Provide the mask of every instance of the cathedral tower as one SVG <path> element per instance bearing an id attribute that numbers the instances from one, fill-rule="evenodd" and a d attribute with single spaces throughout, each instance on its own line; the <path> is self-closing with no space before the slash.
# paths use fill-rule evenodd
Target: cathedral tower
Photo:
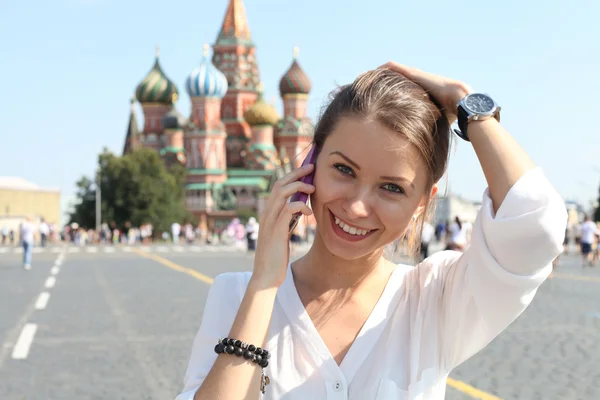
<path id="1" fill-rule="evenodd" d="M 280 81 L 280 92 L 284 105 L 284 118 L 279 122 L 277 132 L 274 139 L 275 145 L 279 153 L 282 162 L 291 161 L 293 168 L 298 168 L 308 153 L 309 146 L 313 138 L 314 128 L 312 121 L 307 116 L 307 102 L 311 87 L 310 79 L 300 66 L 297 60 L 299 51 L 298 48 L 295 48 L 293 61 L 290 67 Z"/>
<path id="2" fill-rule="evenodd" d="M 136 98 L 141 104 L 145 119 L 144 123 L 142 144 L 146 147 L 150 147 L 158 151 L 162 150 L 163 144 L 163 133 L 162 119 L 172 108 L 174 103 L 177 99 L 178 93 L 176 86 L 166 75 L 163 71 L 159 63 L 159 54 L 157 48 L 155 63 L 152 69 L 139 85 L 136 90 Z"/>
<path id="3" fill-rule="evenodd" d="M 227 91 L 227 80 L 224 74 L 212 64 L 208 55 L 210 46 L 204 45 L 204 58 L 199 66 L 193 70 L 186 80 L 186 90 L 191 98 L 192 106 L 190 118 L 191 125 L 185 136 L 185 145 L 187 156 L 188 178 L 186 196 L 186 203 L 191 212 L 202 213 L 200 217 L 204 220 L 207 211 L 214 210 L 215 206 L 212 196 L 214 189 L 221 186 L 227 180 L 226 149 L 226 135 L 225 126 L 221 119 L 221 102 Z"/>
<path id="4" fill-rule="evenodd" d="M 251 136 L 250 128 L 243 118 L 244 114 L 257 98 L 260 80 L 256 57 L 256 49 L 252 41 L 244 6 L 242 0 L 229 0 L 222 26 L 213 49 L 214 49 L 213 61 L 216 67 L 227 77 L 228 89 L 221 106 L 221 115 L 227 131 L 227 166 L 231 168 L 242 168 L 244 165 L 241 153 Z"/>

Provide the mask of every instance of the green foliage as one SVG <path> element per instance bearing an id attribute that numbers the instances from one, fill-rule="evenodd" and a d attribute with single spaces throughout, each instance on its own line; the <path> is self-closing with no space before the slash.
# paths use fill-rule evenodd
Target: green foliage
<path id="1" fill-rule="evenodd" d="M 181 222 L 192 219 L 184 204 L 186 168 L 178 164 L 167 166 L 156 151 L 149 149 L 140 149 L 119 157 L 105 150 L 99 157 L 102 218 L 102 222 L 115 223 L 117 227 L 123 228 L 128 221 L 135 227 L 149 222 L 154 227 L 153 232 L 157 235 L 164 231 L 169 231 L 171 224 L 175 221 Z M 79 189 L 78 195 L 79 202 L 71 216 L 71 221 L 89 228 L 95 226 L 95 189 L 90 179 L 83 177 L 77 184 Z"/>

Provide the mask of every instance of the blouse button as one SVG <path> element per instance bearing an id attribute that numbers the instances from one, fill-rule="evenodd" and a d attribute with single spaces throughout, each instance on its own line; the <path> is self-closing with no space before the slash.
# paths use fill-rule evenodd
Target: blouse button
<path id="1" fill-rule="evenodd" d="M 340 381 L 336 381 L 333 386 L 335 391 L 340 391 L 342 387 L 342 383 Z"/>

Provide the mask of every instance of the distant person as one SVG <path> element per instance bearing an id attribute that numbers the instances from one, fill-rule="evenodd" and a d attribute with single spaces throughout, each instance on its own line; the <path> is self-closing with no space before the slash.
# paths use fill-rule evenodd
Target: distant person
<path id="1" fill-rule="evenodd" d="M 179 244 L 179 239 L 181 231 L 181 226 L 178 222 L 174 222 L 171 226 L 171 229 L 173 244 Z"/>
<path id="2" fill-rule="evenodd" d="M 422 231 L 421 236 L 421 245 L 420 249 L 421 261 L 425 260 L 429 255 L 429 246 L 435 236 L 435 228 L 429 222 L 424 222 Z"/>
<path id="3" fill-rule="evenodd" d="M 467 238 L 465 230 L 466 227 L 463 226 L 463 224 L 458 216 L 456 216 L 453 222 L 448 227 L 449 238 L 446 250 L 463 251 L 467 244 Z"/>
<path id="4" fill-rule="evenodd" d="M 258 238 L 259 229 L 259 225 L 257 221 L 254 217 L 250 217 L 246 225 L 245 230 L 246 228 L 247 245 L 248 251 L 255 251 L 256 247 L 256 243 Z"/>
<path id="5" fill-rule="evenodd" d="M 593 266 L 593 257 L 592 248 L 595 241 L 596 235 L 599 233 L 596 225 L 591 219 L 589 215 L 586 215 L 583 222 L 580 227 L 580 245 L 582 257 L 582 266 L 585 267 L 586 265 Z"/>
<path id="6" fill-rule="evenodd" d="M 42 220 L 39 227 L 40 237 L 40 246 L 45 248 L 47 241 L 50 231 L 50 229 L 48 225 L 43 218 Z"/>
<path id="7" fill-rule="evenodd" d="M 23 264 L 26 271 L 31 269 L 32 256 L 32 252 L 34 243 L 34 239 L 35 227 L 31 221 L 31 218 L 28 217 L 25 222 L 21 223 L 20 232 L 21 241 L 23 248 Z"/>
<path id="8" fill-rule="evenodd" d="M 9 232 L 9 237 L 10 245 L 14 245 L 15 235 L 14 229 L 13 231 L 12 228 Z"/>
<path id="9" fill-rule="evenodd" d="M 8 228 L 5 224 L 2 228 L 1 234 L 2 236 L 2 245 L 4 245 L 5 244 L 8 237 Z"/>

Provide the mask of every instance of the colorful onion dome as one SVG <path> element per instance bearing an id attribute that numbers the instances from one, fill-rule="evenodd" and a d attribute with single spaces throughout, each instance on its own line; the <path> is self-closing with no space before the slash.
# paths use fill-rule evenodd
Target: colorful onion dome
<path id="1" fill-rule="evenodd" d="M 244 115 L 244 118 L 250 126 L 269 125 L 276 125 L 280 118 L 276 110 L 272 105 L 267 103 L 264 99 L 262 92 L 262 88 L 260 88 L 259 96 L 255 103 L 248 109 Z"/>
<path id="2" fill-rule="evenodd" d="M 166 113 L 162 119 L 163 129 L 183 129 L 187 122 L 186 118 L 174 107 L 167 113 Z"/>
<path id="3" fill-rule="evenodd" d="M 308 76 L 300 66 L 297 60 L 299 50 L 296 46 L 294 50 L 294 59 L 292 64 L 286 73 L 285 73 L 280 82 L 280 90 L 281 96 L 289 94 L 307 94 L 310 92 L 312 85 Z"/>
<path id="4" fill-rule="evenodd" d="M 204 56 L 202 62 L 190 75 L 186 80 L 186 89 L 190 97 L 214 97 L 223 98 L 227 92 L 228 84 L 226 76 L 218 69 L 214 66 L 208 57 L 209 45 L 204 45 Z"/>
<path id="5" fill-rule="evenodd" d="M 157 103 L 172 104 L 174 97 L 178 92 L 176 85 L 165 75 L 159 63 L 159 52 L 157 48 L 155 64 L 152 69 L 139 85 L 136 90 L 136 98 L 141 103 Z"/>

